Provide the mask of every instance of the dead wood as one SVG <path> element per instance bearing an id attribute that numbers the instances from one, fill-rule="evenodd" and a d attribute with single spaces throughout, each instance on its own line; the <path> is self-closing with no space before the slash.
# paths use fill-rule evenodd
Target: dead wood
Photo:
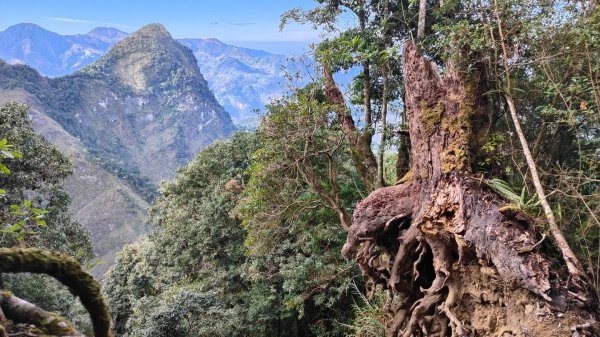
<path id="1" fill-rule="evenodd" d="M 572 336 L 571 327 L 589 323 L 588 334 L 598 333 L 597 317 L 586 299 L 568 290 L 560 281 L 550 282 L 550 262 L 537 250 L 539 239 L 534 223 L 527 215 L 510 204 L 471 173 L 471 163 L 478 132 L 473 129 L 479 117 L 484 119 L 476 73 L 466 76 L 450 61 L 445 67 L 445 76 L 440 76 L 436 65 L 422 56 L 412 42 L 407 42 L 404 51 L 405 100 L 411 143 L 411 171 L 395 186 L 380 188 L 372 193 L 356 207 L 343 253 L 347 257 L 356 259 L 361 269 L 374 286 L 393 292 L 387 304 L 394 317 L 388 324 L 388 336 Z M 566 307 L 556 303 L 570 303 Z"/>

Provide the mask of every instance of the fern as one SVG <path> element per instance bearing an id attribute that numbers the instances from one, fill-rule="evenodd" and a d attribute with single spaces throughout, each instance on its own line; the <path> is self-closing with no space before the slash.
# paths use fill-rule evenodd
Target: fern
<path id="1" fill-rule="evenodd" d="M 540 204 L 540 202 L 536 196 L 531 197 L 531 198 L 527 195 L 525 187 L 522 188 L 520 194 L 516 193 L 514 189 L 506 182 L 500 179 L 495 178 L 486 181 L 486 184 L 496 192 L 501 195 L 508 200 L 512 204 L 516 207 L 524 211 L 528 212 L 537 210 Z"/>

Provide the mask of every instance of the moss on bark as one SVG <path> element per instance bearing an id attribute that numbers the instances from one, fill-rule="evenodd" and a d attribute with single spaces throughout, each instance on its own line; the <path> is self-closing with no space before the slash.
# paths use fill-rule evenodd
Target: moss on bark
<path id="1" fill-rule="evenodd" d="M 79 297 L 81 302 L 89 313 L 93 324 L 95 337 L 113 337 L 110 327 L 111 323 L 109 311 L 101 294 L 101 289 L 99 283 L 86 271 L 81 266 L 78 262 L 67 256 L 56 253 L 52 253 L 38 249 L 18 249 L 0 248 L 0 272 L 18 272 L 41 273 L 46 274 L 55 278 L 70 289 L 72 293 Z"/>

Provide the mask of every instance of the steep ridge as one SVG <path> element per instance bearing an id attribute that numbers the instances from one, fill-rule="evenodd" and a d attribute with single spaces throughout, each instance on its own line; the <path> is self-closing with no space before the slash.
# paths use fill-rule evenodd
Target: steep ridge
<path id="1" fill-rule="evenodd" d="M 88 147 L 95 146 L 103 158 L 118 158 L 120 166 L 139 170 L 142 176 L 150 177 L 155 184 L 162 179 L 170 179 L 178 167 L 192 159 L 199 150 L 216 139 L 230 134 L 235 129 L 228 114 L 219 104 L 210 91 L 196 63 L 192 52 L 174 40 L 162 25 L 152 24 L 141 29 L 118 43 L 104 56 L 96 62 L 71 75 L 52 81 L 62 99 L 67 91 L 69 99 L 49 111 L 50 115 L 73 134 L 81 138 Z"/>
<path id="2" fill-rule="evenodd" d="M 146 210 L 160 180 L 171 178 L 179 166 L 190 160 L 203 147 L 220 137 L 226 137 L 235 130 L 229 116 L 210 92 L 191 51 L 175 41 L 161 25 L 154 24 L 145 27 L 118 43 L 98 61 L 71 75 L 58 78 L 45 78 L 26 65 L 11 65 L 0 60 L 0 102 L 15 101 L 27 104 L 32 107 L 30 115 L 36 130 L 54 144 L 74 162 L 75 174 L 64 183 L 73 201 L 72 210 L 76 218 L 90 230 L 99 255 L 108 263 L 95 269 L 98 276 L 113 262 L 115 253 L 126 243 L 134 240 L 146 231 L 144 224 Z"/>
<path id="3" fill-rule="evenodd" d="M 85 225 L 90 232 L 95 246 L 95 251 L 99 259 L 105 262 L 94 267 L 91 272 L 97 277 L 101 277 L 113 262 L 116 254 L 123 245 L 134 241 L 149 231 L 144 221 L 149 204 L 129 186 L 115 175 L 94 162 L 92 157 L 79 140 L 68 133 L 56 122 L 41 112 L 40 103 L 33 95 L 20 88 L 18 89 L 0 89 L 0 105 L 10 101 L 16 101 L 30 105 L 30 117 L 35 131 L 52 143 L 69 158 L 73 165 L 75 171 L 64 183 L 65 189 L 72 198 L 70 210 L 76 220 Z"/>
<path id="4" fill-rule="evenodd" d="M 282 96 L 285 92 L 285 72 L 293 73 L 297 72 L 306 73 L 312 66 L 312 61 L 302 62 L 295 60 L 289 60 L 288 56 L 273 54 L 263 51 L 229 45 L 213 38 L 207 39 L 178 39 L 177 41 L 191 49 L 195 56 L 201 71 L 220 104 L 229 112 L 235 121 L 257 118 L 255 109 L 261 109 L 274 98 Z M 71 74 L 98 59 L 108 51 L 111 46 L 129 35 L 114 28 L 99 27 L 83 35 L 59 35 L 32 24 L 17 24 L 0 33 L 0 58 L 12 64 L 18 63 L 27 64 L 47 76 L 60 76 Z M 53 46 L 48 46 L 45 41 L 51 41 Z M 43 40 L 39 42 L 36 36 Z"/>

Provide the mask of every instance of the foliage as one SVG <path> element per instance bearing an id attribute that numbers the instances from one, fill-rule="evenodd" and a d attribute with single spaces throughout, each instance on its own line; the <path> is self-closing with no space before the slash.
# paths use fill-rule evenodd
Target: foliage
<path id="1" fill-rule="evenodd" d="M 68 211 L 69 198 L 62 188 L 61 183 L 72 171 L 67 158 L 41 137 L 35 134 L 30 124 L 26 106 L 12 103 L 0 107 L 0 132 L 21 155 L 6 159 L 5 164 L 12 174 L 3 176 L 2 188 L 6 191 L 2 198 L 2 224 L 13 223 L 10 218 L 16 216 L 21 219 L 5 230 L 12 232 L 35 232 L 40 235 L 26 236 L 1 236 L 0 242 L 4 247 L 15 245 L 14 238 L 22 239 L 26 245 L 60 251 L 75 256 L 91 256 L 91 246 L 87 232 L 78 224 L 71 220 Z"/>
<path id="2" fill-rule="evenodd" d="M 10 102 L 0 107 L 0 135 L 5 138 L 0 142 L 3 161 L 2 165 L 4 173 L 11 173 L 2 176 L 1 214 L 0 218 L 3 227 L 0 245 L 4 247 L 11 247 L 15 245 L 34 247 L 66 253 L 81 260 L 90 259 L 93 255 L 89 234 L 82 226 L 71 219 L 68 209 L 70 199 L 61 186 L 63 179 L 72 172 L 67 159 L 44 139 L 35 134 L 31 126 L 26 106 Z M 49 309 L 63 313 L 66 317 L 79 321 L 84 326 L 89 324 L 86 313 L 79 308 L 75 297 L 50 277 L 34 275 L 17 274 L 2 276 L 3 287 L 16 295 Z"/>
<path id="3" fill-rule="evenodd" d="M 230 212 L 236 202 L 239 190 L 247 180 L 246 170 L 250 154 L 255 146 L 252 136 L 248 134 L 237 134 L 232 140 L 216 143 L 202 151 L 192 162 L 181 169 L 173 183 L 165 183 L 162 187 L 162 196 L 156 201 L 150 220 L 160 228 L 144 243 L 127 247 L 120 255 L 108 278 L 105 290 L 114 313 L 116 332 L 125 336 L 150 336 L 166 326 L 183 337 L 191 330 L 200 336 L 233 335 L 250 328 L 249 322 L 239 325 L 233 319 L 221 320 L 212 315 L 224 315 L 231 318 L 244 316 L 229 314 L 239 310 L 237 302 L 243 299 L 237 294 L 248 285 L 241 278 L 244 259 L 243 242 L 244 232 Z M 220 328 L 210 328 L 210 324 L 217 324 Z M 188 316 L 197 312 L 200 316 Z"/>
<path id="4" fill-rule="evenodd" d="M 528 198 L 526 194 L 526 189 L 527 188 L 523 187 L 520 194 L 516 193 L 513 188 L 508 185 L 505 181 L 495 178 L 485 183 L 498 193 L 507 199 L 515 206 L 520 209 L 524 211 L 533 211 L 539 209 L 539 201 L 536 201 L 536 197 Z"/>
<path id="5" fill-rule="evenodd" d="M 320 205 L 317 196 L 306 193 L 294 196 L 301 203 L 313 204 L 313 209 L 296 209 L 294 218 L 282 223 L 260 239 L 268 239 L 270 243 L 260 242 L 263 248 L 251 247 L 248 232 L 262 229 L 251 227 L 248 221 L 242 228 L 239 218 L 242 213 L 267 211 L 256 203 L 239 205 L 242 190 L 245 198 L 258 192 L 265 197 L 270 193 L 276 198 L 285 194 L 285 180 L 264 190 L 281 175 L 273 176 L 273 180 L 258 183 L 267 174 L 257 169 L 268 164 L 258 159 L 264 151 L 262 139 L 254 135 L 241 133 L 224 142 L 218 142 L 203 150 L 196 159 L 179 171 L 174 183 L 163 184 L 162 194 L 153 208 L 151 219 L 160 228 L 144 242 L 126 247 L 111 270 L 105 289 L 114 314 L 116 333 L 125 336 L 149 336 L 169 327 L 170 335 L 227 336 L 286 336 L 303 335 L 318 331 L 330 333 L 341 328 L 335 321 L 343 320 L 349 310 L 347 277 L 356 271 L 352 263 L 344 262 L 339 253 L 345 237 L 337 222 L 336 214 Z M 240 208 L 234 213 L 230 212 L 237 204 Z M 263 190 L 255 190 L 259 183 Z"/>
<path id="6" fill-rule="evenodd" d="M 261 146 L 254 154 L 250 172 L 251 176 L 242 201 L 236 210 L 248 232 L 245 244 L 254 260 L 253 277 L 259 280 L 281 280 L 286 305 L 306 317 L 309 322 L 320 322 L 311 328 L 331 334 L 340 327 L 331 323 L 337 320 L 345 320 L 347 313 L 349 279 L 356 273 L 355 267 L 342 259 L 339 253 L 345 241 L 345 232 L 339 223 L 340 211 L 347 212 L 361 196 L 360 181 L 352 167 L 346 140 L 331 112 L 331 105 L 325 102 L 323 93 L 313 84 L 297 91 L 295 95 L 271 105 L 257 133 Z M 337 209 L 336 199 L 341 201 L 343 210 Z"/>
<path id="7" fill-rule="evenodd" d="M 385 300 L 383 294 L 377 293 L 373 299 L 368 299 L 358 287 L 355 287 L 355 291 L 358 295 L 357 300 L 353 305 L 353 314 L 355 318 L 351 325 L 346 326 L 349 331 L 348 336 L 363 337 L 381 337 L 385 336 L 385 329 L 390 317 L 386 312 L 384 308 Z"/>
<path id="8" fill-rule="evenodd" d="M 390 170 L 394 160 L 407 162 L 408 158 L 388 154 L 391 144 L 407 144 L 401 130 L 383 124 L 384 101 L 400 99 L 396 112 L 401 116 L 403 83 L 399 53 L 402 39 L 415 36 L 418 1 L 319 1 L 313 10 L 294 9 L 284 14 L 283 23 L 292 20 L 323 28 L 330 35 L 312 50 L 323 68 L 333 72 L 361 67 L 345 105 L 331 101 L 331 86 L 317 81 L 271 104 L 255 135 L 238 134 L 230 141 L 219 142 L 201 152 L 194 161 L 180 170 L 174 183 L 164 184 L 150 219 L 159 227 L 146 241 L 129 246 L 122 252 L 105 288 L 115 312 L 117 332 L 124 336 L 148 336 L 154 334 L 252 336 L 375 336 L 388 323 L 382 293 L 370 300 L 349 291 L 352 280 L 360 280 L 354 263 L 343 260 L 339 253 L 347 235 L 343 228 L 356 205 L 368 192 L 357 169 L 352 139 L 357 133 L 369 149 L 376 129 L 389 135 L 383 145 L 379 164 L 388 185 L 400 178 Z M 418 42 L 422 50 L 439 66 L 450 59 L 465 73 L 476 77 L 482 110 L 470 121 L 476 133 L 470 141 L 474 158 L 473 169 L 490 186 L 516 207 L 537 215 L 539 201 L 533 197 L 531 177 L 507 116 L 504 92 L 509 91 L 516 97 L 520 118 L 546 188 L 563 229 L 589 266 L 593 281 L 600 286 L 598 211 L 600 207 L 599 134 L 600 82 L 599 49 L 600 11 L 586 12 L 570 2 L 498 0 L 491 2 L 449 0 L 441 3 L 428 1 L 426 37 Z M 356 20 L 356 25 L 339 30 L 339 20 L 347 14 Z M 507 50 L 501 53 L 501 37 Z M 407 157 L 407 148 L 397 150 Z M 511 72 L 505 72 L 502 64 L 507 64 Z M 391 80 L 385 91 L 383 80 Z M 407 120 L 399 118 L 401 128 Z M 351 122 L 357 129 L 348 131 Z"/>

